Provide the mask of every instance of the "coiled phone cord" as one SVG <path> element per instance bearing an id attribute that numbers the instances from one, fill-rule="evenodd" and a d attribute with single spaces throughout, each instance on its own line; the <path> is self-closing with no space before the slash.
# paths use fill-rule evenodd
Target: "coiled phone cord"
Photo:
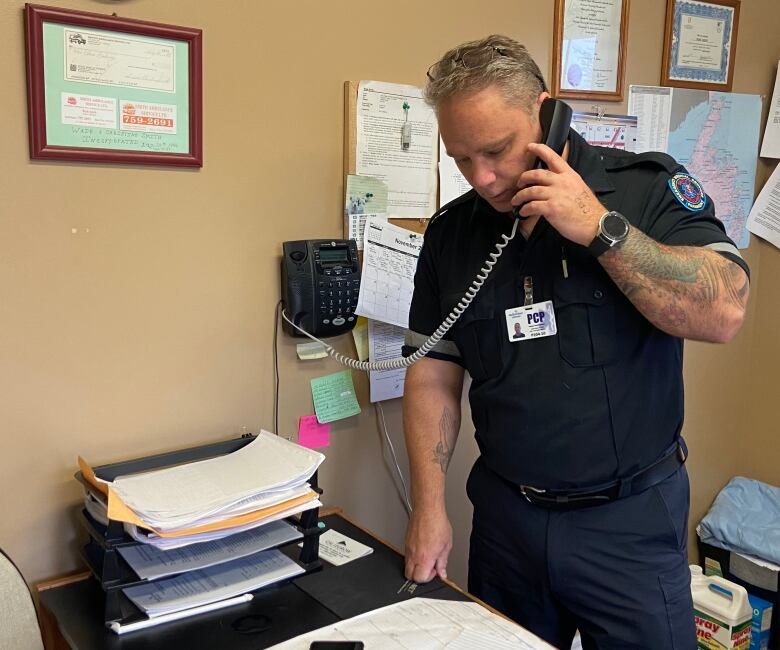
<path id="1" fill-rule="evenodd" d="M 508 243 L 515 237 L 519 220 L 514 218 L 510 235 L 501 234 L 502 241 L 495 244 L 496 251 L 490 253 L 483 266 L 462 298 L 436 330 L 423 344 L 419 349 L 409 356 L 388 360 L 375 362 L 361 361 L 348 357 L 336 351 L 333 347 L 310 334 L 289 319 L 283 309 L 281 313 L 283 319 L 292 326 L 310 339 L 321 344 L 332 358 L 343 365 L 353 369 L 368 371 L 373 371 L 407 368 L 428 354 L 456 322 L 471 303 L 489 276 Z"/>

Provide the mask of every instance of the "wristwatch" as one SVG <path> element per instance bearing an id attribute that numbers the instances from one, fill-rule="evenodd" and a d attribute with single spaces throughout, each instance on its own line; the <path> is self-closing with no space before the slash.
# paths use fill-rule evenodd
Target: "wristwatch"
<path id="1" fill-rule="evenodd" d="M 594 257 L 598 257 L 608 250 L 621 243 L 627 238 L 629 231 L 629 222 L 623 215 L 615 211 L 607 211 L 600 219 L 597 235 L 589 245 L 587 249 Z"/>

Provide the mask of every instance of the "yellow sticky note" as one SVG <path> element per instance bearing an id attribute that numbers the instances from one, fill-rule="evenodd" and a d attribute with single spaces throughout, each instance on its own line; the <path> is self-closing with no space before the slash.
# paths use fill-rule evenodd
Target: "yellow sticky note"
<path id="1" fill-rule="evenodd" d="M 302 360 L 310 360 L 324 358 L 328 356 L 328 354 L 324 346 L 320 343 L 312 341 L 309 342 L 297 344 L 296 348 L 297 356 Z"/>
<path id="2" fill-rule="evenodd" d="M 358 358 L 361 361 L 366 361 L 369 356 L 368 327 L 368 322 L 365 317 L 359 316 L 356 324 L 352 331 L 352 334 L 354 341 Z"/>

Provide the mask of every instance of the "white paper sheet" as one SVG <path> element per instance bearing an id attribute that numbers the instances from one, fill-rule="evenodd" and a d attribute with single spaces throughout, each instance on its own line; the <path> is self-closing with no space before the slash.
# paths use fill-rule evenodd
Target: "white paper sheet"
<path id="1" fill-rule="evenodd" d="M 404 328 L 408 327 L 408 314 L 413 291 L 413 281 L 420 250 L 423 242 L 423 236 L 381 220 L 371 219 L 367 224 L 364 243 L 364 258 L 360 290 L 356 314 L 392 324 Z"/>
<path id="2" fill-rule="evenodd" d="M 440 140 L 439 169 L 439 208 L 472 189 L 471 186 L 459 170 L 453 158 L 447 155 L 443 141 Z"/>
<path id="3" fill-rule="evenodd" d="M 357 100 L 357 135 L 356 174 L 376 177 L 388 184 L 388 215 L 396 217 L 413 217 L 428 218 L 435 211 L 436 195 L 436 175 L 438 127 L 433 110 L 424 103 L 421 89 L 413 86 L 370 81 L 360 81 Z M 401 144 L 401 130 L 408 116 L 412 132 L 410 149 L 403 150 Z M 410 107 L 405 112 L 404 105 Z"/>
<path id="4" fill-rule="evenodd" d="M 748 216 L 747 227 L 749 231 L 771 243 L 776 247 L 780 248 L 780 165 L 778 165 L 758 195 Z"/>
<path id="5" fill-rule="evenodd" d="M 331 529 L 320 535 L 319 542 L 319 557 L 334 565 L 340 566 L 356 559 L 369 555 L 373 552 L 372 548 L 334 530 Z M 302 547 L 304 543 L 299 543 L 298 546 Z"/>
<path id="6" fill-rule="evenodd" d="M 630 85 L 629 95 L 628 114 L 637 117 L 637 136 L 635 152 L 640 153 L 647 151 L 657 151 L 666 152 L 668 148 L 668 140 L 671 116 L 672 88 L 663 87 Z"/>
<path id="7" fill-rule="evenodd" d="M 278 550 L 274 549 L 200 570 L 190 572 L 171 578 L 165 578 L 152 582 L 127 588 L 123 590 L 129 599 L 151 617 L 182 610 L 221 600 L 253 591 L 262 587 L 305 572 L 303 568 Z"/>
<path id="8" fill-rule="evenodd" d="M 248 531 L 237 533 L 213 542 L 204 542 L 173 550 L 162 550 L 149 545 L 120 546 L 118 550 L 120 554 L 140 578 L 150 580 L 194 570 L 202 569 L 246 556 L 299 539 L 303 536 L 294 526 L 282 521 L 277 521 Z"/>
<path id="9" fill-rule="evenodd" d="M 419 598 L 408 600 L 369 612 L 314 631 L 274 646 L 270 650 L 308 650 L 311 640 L 362 640 L 367 650 L 434 650 L 462 647 L 461 637 L 467 632 L 466 640 L 488 647 L 491 640 L 504 644 L 509 644 L 517 650 L 553 650 L 553 647 L 519 626 L 491 612 L 475 602 L 458 602 Z"/>
<path id="10" fill-rule="evenodd" d="M 368 323 L 369 359 L 373 362 L 401 358 L 406 329 L 371 319 Z M 406 368 L 394 369 L 369 372 L 370 392 L 370 402 L 375 402 L 402 397 L 403 393 Z"/>
<path id="11" fill-rule="evenodd" d="M 761 148 L 760 157 L 776 158 L 780 158 L 780 61 L 779 61 L 773 93 Z"/>

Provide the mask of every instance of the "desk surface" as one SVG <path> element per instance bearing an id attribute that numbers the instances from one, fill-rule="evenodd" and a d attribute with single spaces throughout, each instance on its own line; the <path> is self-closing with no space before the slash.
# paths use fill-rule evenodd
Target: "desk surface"
<path id="1" fill-rule="evenodd" d="M 415 595 L 452 600 L 468 600 L 468 595 L 440 581 L 421 586 L 413 595 L 398 591 L 404 582 L 402 556 L 390 546 L 335 513 L 321 518 L 331 528 L 374 548 L 373 554 L 338 567 L 323 562 L 323 570 L 255 591 L 254 599 L 248 603 L 120 636 L 108 631 L 103 622 L 103 594 L 97 582 L 89 577 L 40 590 L 40 600 L 46 615 L 55 621 L 60 634 L 71 648 L 79 650 L 140 650 L 155 647 L 232 650 L 265 648 L 326 625 Z M 324 584 L 335 585 L 333 589 L 323 589 Z"/>

